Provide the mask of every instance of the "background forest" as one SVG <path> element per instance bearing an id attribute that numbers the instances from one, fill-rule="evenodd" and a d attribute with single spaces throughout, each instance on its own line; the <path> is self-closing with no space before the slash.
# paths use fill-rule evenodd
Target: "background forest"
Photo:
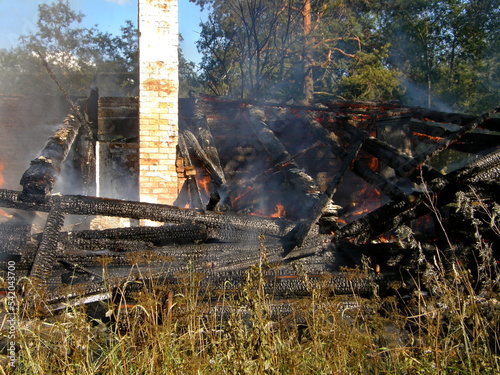
<path id="1" fill-rule="evenodd" d="M 199 66 L 185 59 L 180 50 L 180 95 L 185 98 L 190 90 L 235 98 L 253 98 L 307 105 L 318 100 L 398 100 L 408 105 L 471 113 L 481 113 L 498 105 L 500 96 L 500 45 L 498 32 L 500 24 L 500 0 L 330 0 L 190 0 L 209 12 L 208 20 L 201 24 L 201 31 L 197 46 L 203 57 Z M 21 37 L 18 47 L 0 50 L 0 94 L 58 94 L 57 89 L 43 67 L 38 53 L 45 57 L 64 87 L 74 96 L 87 96 L 91 86 L 98 86 L 102 95 L 132 96 L 137 94 L 137 78 L 138 38 L 136 26 L 130 21 L 123 25 L 121 36 L 100 32 L 98 27 L 88 28 L 80 26 L 84 15 L 72 10 L 67 0 L 59 0 L 39 6 L 37 31 Z"/>

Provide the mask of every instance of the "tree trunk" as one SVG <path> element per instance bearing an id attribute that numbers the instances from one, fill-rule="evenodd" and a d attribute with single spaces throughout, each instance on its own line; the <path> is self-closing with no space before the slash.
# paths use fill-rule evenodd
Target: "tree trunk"
<path id="1" fill-rule="evenodd" d="M 312 54 L 311 50 L 312 40 L 310 39 L 311 25 L 311 0 L 304 0 L 304 5 L 302 14 L 303 16 L 304 40 L 304 51 L 303 55 L 304 69 L 304 105 L 311 105 L 313 101 L 314 93 L 314 84 L 312 68 L 313 62 Z"/>

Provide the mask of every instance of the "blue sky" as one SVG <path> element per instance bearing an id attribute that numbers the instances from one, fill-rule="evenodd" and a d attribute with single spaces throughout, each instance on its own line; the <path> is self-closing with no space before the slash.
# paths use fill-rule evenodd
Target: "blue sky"
<path id="1" fill-rule="evenodd" d="M 138 0 L 69 0 L 72 9 L 79 11 L 86 15 L 83 22 L 87 28 L 97 24 L 101 31 L 106 31 L 116 35 L 120 34 L 120 26 L 124 25 L 126 20 L 131 20 L 137 25 Z M 53 2 L 49 0 L 0 0 L 0 48 L 10 48 L 16 44 L 19 36 L 36 30 L 37 8 L 39 4 Z M 199 24 L 202 18 L 206 19 L 206 15 L 202 14 L 199 8 L 188 0 L 179 0 L 179 28 L 184 40 L 181 46 L 186 58 L 195 62 L 199 62 L 200 58 L 197 52 L 195 43 L 198 38 Z"/>

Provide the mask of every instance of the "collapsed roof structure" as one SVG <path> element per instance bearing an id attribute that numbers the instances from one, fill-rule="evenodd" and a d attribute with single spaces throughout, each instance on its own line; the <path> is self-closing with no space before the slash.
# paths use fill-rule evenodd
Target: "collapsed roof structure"
<path id="1" fill-rule="evenodd" d="M 194 95 L 180 101 L 179 143 L 177 150 L 178 197 L 174 205 L 141 202 L 131 199 L 95 196 L 96 186 L 114 186 L 117 192 L 134 190 L 139 162 L 137 156 L 137 104 L 130 100 L 97 97 L 94 93 L 59 129 L 21 177 L 22 191 L 0 189 L 0 206 L 7 211 L 0 225 L 2 271 L 15 261 L 18 277 L 27 276 L 47 287 L 44 301 L 57 310 L 63 302 L 87 303 L 112 297 L 112 290 L 135 290 L 152 284 L 174 289 L 189 275 L 198 274 L 200 290 L 242 286 L 249 269 L 258 264 L 265 270 L 268 292 L 279 298 L 299 297 L 310 292 L 310 282 L 327 284 L 333 294 L 370 294 L 374 287 L 383 288 L 390 281 L 401 278 L 401 269 L 411 269 L 421 253 L 445 250 L 447 263 L 476 259 L 475 231 L 492 244 L 494 253 L 498 254 L 498 233 L 494 213 L 498 208 L 498 176 L 500 172 L 499 121 L 495 110 L 480 117 L 401 106 L 397 103 L 351 102 L 327 102 L 308 107 Z M 53 194 L 57 181 L 70 175 L 78 184 L 73 183 L 69 193 Z M 456 209 L 457 197 L 478 208 L 474 218 Z M 409 227 L 422 246 L 415 248 L 399 231 Z M 354 277 L 344 270 L 365 264 L 365 270 Z M 32 213 L 44 213 L 41 226 L 32 223 Z M 119 225 L 108 218 L 121 218 Z M 100 144 L 96 158 L 96 142 Z"/>

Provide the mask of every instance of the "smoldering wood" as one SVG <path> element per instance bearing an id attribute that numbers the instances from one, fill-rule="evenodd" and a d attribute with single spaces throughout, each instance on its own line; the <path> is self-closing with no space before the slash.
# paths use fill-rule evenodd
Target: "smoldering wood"
<path id="1" fill-rule="evenodd" d="M 361 160 L 349 161 L 349 153 L 336 142 L 339 138 L 324 128 L 316 133 L 328 141 L 319 140 L 327 145 L 343 166 L 351 167 L 353 171 L 393 199 L 386 208 L 387 217 L 373 215 L 363 226 L 361 220 L 336 230 L 333 245 L 329 235 L 316 235 L 310 229 L 302 247 L 285 256 L 287 248 L 295 245 L 288 235 L 297 225 L 286 220 L 253 218 L 228 212 L 222 213 L 166 208 L 162 205 L 145 206 L 127 201 L 107 200 L 77 196 L 53 196 L 23 201 L 19 199 L 19 192 L 0 190 L 0 205 L 24 210 L 49 211 L 59 204 L 68 212 L 80 215 L 94 214 L 154 220 L 170 224 L 158 228 L 124 229 L 62 233 L 57 236 L 55 265 L 47 279 L 47 285 L 76 285 L 84 290 L 83 295 L 96 300 L 109 297 L 108 289 L 103 288 L 102 271 L 106 261 L 114 277 L 110 285 L 118 289 L 126 285 L 153 284 L 160 280 L 165 280 L 167 288 L 181 291 L 188 281 L 188 275 L 200 275 L 203 280 L 199 285 L 200 294 L 206 294 L 209 288 L 224 292 L 231 282 L 235 288 L 243 286 L 256 265 L 262 265 L 266 276 L 266 291 L 285 298 L 310 294 L 308 279 L 321 280 L 326 285 L 328 277 L 339 277 L 343 282 L 333 282 L 332 290 L 338 293 L 362 291 L 367 283 L 375 284 L 384 280 L 374 279 L 370 273 L 364 275 L 363 287 L 353 287 L 351 275 L 335 273 L 337 265 L 331 260 L 340 255 L 339 248 L 355 247 L 362 255 L 365 244 L 360 244 L 381 232 L 405 223 L 430 210 L 425 204 L 426 196 L 420 193 L 406 195 L 390 180 L 373 171 Z M 470 170 L 435 178 L 418 165 L 413 172 L 423 172 L 423 177 L 428 183 L 431 196 L 436 197 L 437 207 L 451 201 L 455 192 L 465 190 L 475 178 L 479 184 L 494 184 L 491 180 L 497 173 L 498 162 L 484 160 L 475 167 L 469 166 Z M 378 105 L 362 110 L 370 116 L 351 116 L 354 122 L 365 123 L 387 113 L 387 109 Z M 28 250 L 20 255 L 20 264 L 29 264 L 29 260 L 35 258 L 36 248 L 32 246 L 36 236 L 22 246 Z M 318 113 L 318 108 L 289 107 L 276 105 L 277 112 L 292 110 L 296 113 Z M 370 245 L 365 253 L 372 254 L 384 249 L 397 255 L 397 245 Z M 69 295 L 63 291 L 53 292 L 53 301 L 64 301 L 78 296 L 76 292 Z M 191 129 L 201 149 L 211 147 L 202 144 L 204 137 L 194 129 L 199 126 L 191 122 Z M 382 144 L 382 153 L 386 160 L 399 155 Z M 361 140 L 341 129 L 337 129 L 339 135 L 353 142 Z M 163 233 L 164 227 L 184 227 L 187 232 Z M 356 114 L 361 106 L 346 104 L 341 110 Z M 324 111 L 338 120 L 338 108 Z M 231 110 L 240 114 L 240 119 L 247 116 L 246 110 L 241 113 L 239 105 Z M 8 249 L 20 250 L 13 237 Z M 397 116 L 408 112 L 397 107 L 392 115 Z M 139 279 L 142 271 L 148 272 L 149 277 L 143 280 Z M 492 191 L 493 187 L 485 187 L 480 193 Z M 282 160 L 271 169 L 282 168 Z M 265 240 L 258 238 L 262 232 L 267 233 Z M 270 118 L 263 118 L 262 125 L 266 125 Z M 207 154 L 206 160 L 216 160 Z M 272 288 L 273 282 L 280 286 Z M 309 122 L 301 118 L 301 123 Z"/>
<path id="2" fill-rule="evenodd" d="M 203 205 L 198 185 L 194 176 L 186 173 L 186 183 L 188 187 L 188 193 L 191 203 L 191 207 L 195 209 L 202 209 Z M 184 135 L 179 134 L 179 141 L 178 139 L 179 146 L 179 150 L 180 154 L 184 161 L 184 167 L 190 170 L 195 174 L 195 168 L 191 160 L 188 149 L 185 139 Z"/>
<path id="3" fill-rule="evenodd" d="M 421 163 L 418 162 L 416 158 L 409 156 L 388 144 L 373 137 L 367 136 L 363 130 L 359 129 L 345 121 L 342 121 L 337 124 L 342 131 L 341 133 L 338 129 L 336 132 L 342 135 L 348 135 L 350 143 L 365 137 L 365 141 L 362 148 L 365 151 L 378 158 L 380 162 L 384 163 L 392 168 L 398 176 L 406 178 L 411 176 L 414 180 L 418 180 L 414 175 L 414 171 L 418 169 Z M 436 178 L 443 175 L 431 167 L 427 166 L 426 170 L 429 178 Z"/>
<path id="4" fill-rule="evenodd" d="M 488 182 L 498 188 L 498 178 L 500 174 L 500 165 L 490 167 L 498 161 L 499 153 L 497 149 L 491 153 L 477 160 L 444 178 L 439 178 L 426 182 L 427 193 L 413 192 L 400 201 L 389 203 L 373 211 L 345 226 L 335 233 L 334 237 L 335 241 L 348 237 L 358 236 L 358 240 L 364 241 L 384 233 L 398 226 L 431 212 L 433 207 L 438 209 L 455 201 L 455 194 L 460 191 L 467 191 L 470 184 L 476 184 L 481 181 Z M 434 199 L 432 206 L 426 199 Z"/>
<path id="5" fill-rule="evenodd" d="M 203 163 L 209 173 L 212 180 L 218 186 L 222 186 L 226 181 L 222 169 L 219 169 L 218 167 L 207 154 L 193 134 L 193 133 L 188 130 L 182 132 L 183 137 L 186 142 L 194 151 L 196 155 Z"/>
<path id="6" fill-rule="evenodd" d="M 291 156 L 272 131 L 267 126 L 264 121 L 265 120 L 263 112 L 257 108 L 246 107 L 245 116 L 246 120 L 269 155 L 275 164 L 279 163 L 283 164 L 286 160 L 290 160 Z M 281 170 L 287 180 L 296 191 L 301 193 L 304 197 L 304 205 L 312 207 L 319 198 L 320 190 L 313 179 L 293 160 L 285 165 Z"/>
<path id="7" fill-rule="evenodd" d="M 438 142 L 434 145 L 428 150 L 419 154 L 414 157 L 414 162 L 419 165 L 424 163 L 436 155 L 443 150 L 448 148 L 452 143 L 458 141 L 463 136 L 468 133 L 469 133 L 486 121 L 486 120 L 499 111 L 499 109 L 494 109 L 480 116 L 476 117 L 472 120 L 467 123 L 463 126 L 457 131 L 447 136 L 442 140 Z"/>
<path id="8" fill-rule="evenodd" d="M 365 165 L 356 160 L 351 167 L 352 171 L 367 182 L 374 185 L 381 192 L 394 199 L 401 199 L 405 194 L 395 185 L 386 178 L 375 172 Z M 332 138 L 332 134 L 323 127 L 320 122 L 316 121 L 313 114 L 305 116 L 307 126 L 311 129 L 317 138 L 328 146 L 330 150 L 335 156 L 341 160 L 345 160 L 347 156 L 347 152 Z"/>
<path id="9" fill-rule="evenodd" d="M 314 226 L 316 226 L 327 205 L 332 199 L 336 191 L 337 187 L 342 180 L 345 173 L 354 159 L 355 159 L 359 150 L 363 143 L 364 139 L 355 144 L 349 152 L 347 157 L 344 158 L 341 167 L 320 197 L 320 198 L 312 208 L 307 218 L 296 227 L 294 231 L 293 237 L 295 245 L 287 255 L 292 256 L 295 248 L 303 245 L 305 239 L 311 232 Z"/>
<path id="10" fill-rule="evenodd" d="M 56 204 L 51 210 L 48 215 L 43 232 L 41 241 L 36 253 L 30 273 L 30 275 L 43 281 L 47 280 L 51 273 L 54 262 L 57 256 L 58 249 L 57 244 L 59 235 L 64 223 L 64 214 Z"/>
<path id="11" fill-rule="evenodd" d="M 68 116 L 63 126 L 51 137 L 46 145 L 37 158 L 31 161 L 30 166 L 24 173 L 21 179 L 20 183 L 23 187 L 23 197 L 46 196 L 51 193 L 64 163 L 82 123 L 73 116 Z"/>
<path id="12" fill-rule="evenodd" d="M 461 152 L 470 153 L 479 153 L 488 148 L 496 146 L 500 144 L 500 136 L 497 132 L 485 131 L 480 132 L 474 131 L 463 135 L 460 139 L 460 142 L 451 143 L 447 148 Z M 452 134 L 453 132 L 446 128 L 442 124 L 412 119 L 411 122 L 411 127 L 414 137 L 418 137 L 424 141 L 428 138 L 430 138 L 430 142 L 434 142 L 437 139 L 446 137 Z"/>
<path id="13" fill-rule="evenodd" d="M 222 213 L 212 212 L 204 212 L 167 205 L 114 199 L 90 197 L 77 195 L 58 196 L 54 195 L 45 197 L 44 201 L 37 203 L 31 201 L 32 197 L 22 200 L 19 192 L 4 189 L 0 189 L 0 207 L 16 208 L 31 211 L 49 212 L 52 206 L 56 204 L 60 207 L 61 211 L 67 214 L 84 215 L 96 215 L 120 217 L 136 219 L 147 219 L 160 222 L 186 224 L 186 223 L 201 224 L 214 228 L 241 230 L 252 230 L 271 235 L 283 235 L 293 228 L 293 223 L 283 219 L 271 219 L 254 216 L 237 214 L 229 212 Z"/>
<path id="14" fill-rule="evenodd" d="M 154 227 L 144 226 L 139 226 L 124 228 L 117 228 L 97 230 L 92 230 L 65 232 L 60 234 L 60 241 L 72 243 L 79 240 L 87 240 L 89 241 L 107 239 L 108 240 L 130 240 L 147 242 L 156 246 L 160 246 L 170 243 L 192 243 L 198 241 L 207 241 L 212 235 L 206 226 L 197 224 L 185 224 L 183 225 L 167 225 Z"/>
<path id="15" fill-rule="evenodd" d="M 394 200 L 400 200 L 404 198 L 405 194 L 398 186 L 393 183 L 388 179 L 372 170 L 371 168 L 359 160 L 355 160 L 352 166 L 352 171 L 356 173 L 360 177 L 368 183 L 372 185 L 378 189 L 382 193 Z"/>
<path id="16" fill-rule="evenodd" d="M 218 151 L 215 145 L 215 143 L 205 115 L 196 115 L 190 127 L 193 131 L 193 133 L 199 142 L 201 149 L 205 152 L 207 157 L 210 161 L 210 163 L 215 170 L 217 175 L 220 179 L 221 185 L 225 184 L 226 180 L 222 166 L 220 160 Z"/>

